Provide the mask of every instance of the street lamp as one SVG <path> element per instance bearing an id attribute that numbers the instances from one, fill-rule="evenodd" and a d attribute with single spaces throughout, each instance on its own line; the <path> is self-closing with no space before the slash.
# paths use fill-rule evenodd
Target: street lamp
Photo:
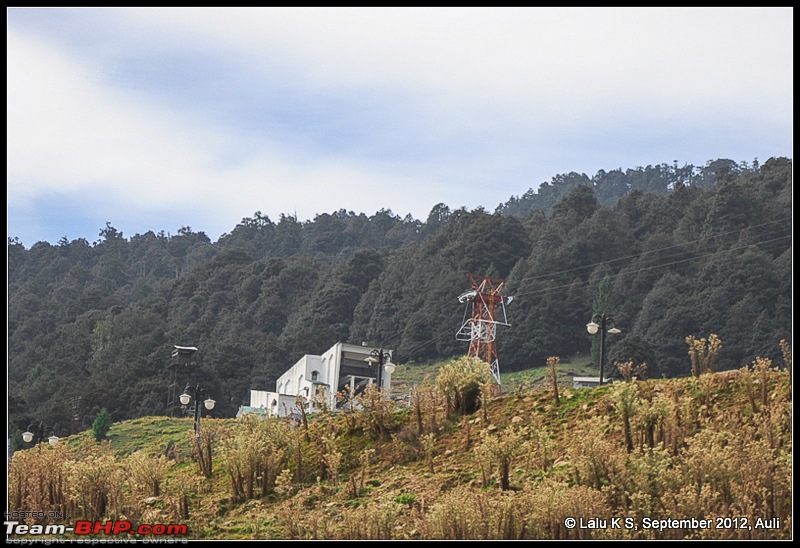
<path id="1" fill-rule="evenodd" d="M 377 373 L 376 380 L 378 389 L 382 390 L 383 386 L 382 385 L 383 373 L 384 371 L 390 375 L 395 371 L 395 365 L 390 361 L 391 357 L 390 353 L 386 352 L 382 349 L 375 349 L 371 351 L 369 357 L 364 359 L 370 364 L 370 367 L 377 365 Z"/>
<path id="2" fill-rule="evenodd" d="M 26 431 L 22 433 L 22 438 L 25 443 L 31 443 L 36 437 L 37 441 L 43 441 L 44 439 L 45 426 L 41 423 L 37 424 L 33 423 L 28 426 Z M 57 445 L 59 439 L 53 432 L 47 439 L 49 444 L 53 446 Z M 48 430 L 52 432 L 52 428 Z"/>
<path id="3" fill-rule="evenodd" d="M 188 406 L 193 398 L 195 402 L 194 407 L 194 426 L 195 436 L 199 438 L 200 432 L 200 422 L 202 413 L 202 409 L 199 404 L 200 398 L 207 395 L 206 390 L 200 388 L 199 384 L 194 387 L 194 398 L 188 393 L 190 389 L 189 385 L 186 386 L 184 393 L 179 396 L 179 399 L 182 405 Z M 209 397 L 203 402 L 203 406 L 208 410 L 212 410 L 215 405 L 215 401 Z"/>
<path id="4" fill-rule="evenodd" d="M 591 322 L 586 325 L 589 334 L 594 335 L 600 332 L 600 373 L 599 384 L 602 385 L 604 381 L 605 349 L 605 339 L 606 333 L 617 334 L 622 332 L 615 326 L 614 319 L 604 313 L 594 315 Z"/>

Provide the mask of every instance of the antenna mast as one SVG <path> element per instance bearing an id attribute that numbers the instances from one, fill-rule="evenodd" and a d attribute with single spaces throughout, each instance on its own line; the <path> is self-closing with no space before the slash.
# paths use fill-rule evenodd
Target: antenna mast
<path id="1" fill-rule="evenodd" d="M 470 342 L 468 354 L 483 360 L 490 364 L 492 374 L 498 386 L 501 384 L 496 339 L 496 329 L 498 325 L 509 326 L 504 305 L 512 301 L 514 297 L 501 295 L 507 280 L 467 274 L 472 287 L 460 295 L 458 299 L 460 303 L 466 303 L 464 322 L 456 334 L 457 340 Z M 467 314 L 470 310 L 471 302 L 471 315 L 467 319 Z"/>

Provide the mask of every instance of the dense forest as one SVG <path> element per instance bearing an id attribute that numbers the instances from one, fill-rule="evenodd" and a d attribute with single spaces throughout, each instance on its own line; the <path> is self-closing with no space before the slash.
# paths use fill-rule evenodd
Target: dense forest
<path id="1" fill-rule="evenodd" d="M 231 417 L 252 389 L 274 389 L 274 380 L 305 353 L 319 353 L 338 341 L 395 349 L 395 362 L 420 363 L 465 354 L 468 348 L 454 338 L 466 312 L 456 297 L 469 287 L 467 273 L 507 279 L 510 327 L 501 328 L 498 339 L 501 371 L 544 366 L 548 356 L 570 357 L 588 351 L 594 342 L 584 327 L 597 311 L 613 316 L 622 333 L 608 337 L 608 362 L 629 360 L 647 364 L 648 377 L 676 377 L 691 373 L 685 337 L 717 334 L 723 343 L 716 367 L 721 370 L 738 368 L 759 356 L 779 359 L 782 338 L 791 343 L 792 215 L 792 160 L 774 157 L 763 164 L 716 160 L 703 167 L 666 165 L 598 173 L 593 177 L 575 173 L 561 175 L 488 211 L 436 205 L 424 221 L 383 209 L 371 216 L 342 210 L 304 222 L 285 214 L 275 221 L 257 212 L 212 243 L 205 233 L 183 226 L 176 235 L 150 232 L 127 237 L 110 223 L 100 229 L 98 241 L 62 239 L 56 243 L 39 242 L 27 249 L 11 234 L 8 240 L 8 387 L 9 425 L 12 433 L 40 420 L 62 434 L 87 428 L 100 408 L 107 408 L 115 420 L 166 413 L 169 376 L 166 366 L 173 345 L 197 346 L 199 367 L 191 380 L 206 386 L 217 401 L 216 416 Z"/>

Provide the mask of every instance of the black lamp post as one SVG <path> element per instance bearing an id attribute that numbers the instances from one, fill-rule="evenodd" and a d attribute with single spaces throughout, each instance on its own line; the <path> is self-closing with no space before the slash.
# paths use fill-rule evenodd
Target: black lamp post
<path id="1" fill-rule="evenodd" d="M 621 332 L 615 325 L 613 318 L 604 314 L 594 314 L 591 322 L 587 324 L 587 330 L 591 335 L 595 335 L 599 330 L 600 334 L 600 374 L 599 383 L 602 387 L 604 380 L 605 350 L 605 339 L 606 333 L 617 334 Z"/>
<path id="2" fill-rule="evenodd" d="M 45 440 L 45 430 L 46 428 L 44 424 L 40 422 L 39 424 L 33 423 L 28 426 L 26 431 L 22 434 L 22 438 L 25 443 L 32 443 L 35 438 L 37 443 Z M 53 432 L 53 428 L 47 428 L 52 434 L 46 439 L 50 445 L 53 446 L 57 445 L 59 439 Z"/>
<path id="3" fill-rule="evenodd" d="M 189 394 L 190 387 L 187 385 L 184 391 L 185 392 L 178 397 L 182 405 L 187 406 L 194 398 L 194 428 L 195 436 L 199 438 L 200 432 L 200 424 L 202 412 L 202 409 L 200 405 L 200 398 L 207 396 L 207 390 L 200 388 L 199 384 L 194 387 L 194 396 Z M 215 401 L 208 397 L 203 403 L 204 407 L 209 410 L 213 409 L 215 405 Z"/>
<path id="4" fill-rule="evenodd" d="M 384 369 L 390 376 L 394 372 L 395 368 L 394 364 L 391 363 L 391 355 L 387 352 L 382 349 L 373 349 L 365 360 L 370 364 L 370 367 L 377 365 L 377 371 L 376 380 L 379 391 L 383 389 L 382 382 Z"/>

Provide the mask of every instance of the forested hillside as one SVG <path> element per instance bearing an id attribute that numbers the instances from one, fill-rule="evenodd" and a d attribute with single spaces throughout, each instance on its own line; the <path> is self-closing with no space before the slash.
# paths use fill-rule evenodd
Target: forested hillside
<path id="1" fill-rule="evenodd" d="M 203 232 L 184 227 L 175 235 L 149 232 L 126 237 L 110 222 L 100 230 L 98 242 L 63 239 L 55 244 L 40 242 L 27 249 L 10 234 L 8 245 L 8 344 L 9 422 L 12 432 L 40 420 L 62 433 L 86 428 L 100 408 L 107 408 L 115 420 L 165 413 L 168 378 L 165 366 L 173 344 L 198 346 L 201 368 L 195 380 L 210 388 L 219 418 L 233 416 L 251 388 L 274 389 L 274 379 L 304 354 L 320 352 L 338 341 L 392 348 L 401 363 L 422 362 L 466 353 L 466 345 L 454 339 L 465 312 L 456 297 L 468 287 L 467 273 L 507 278 L 510 326 L 499 333 L 500 366 L 503 371 L 544 365 L 548 355 L 566 360 L 593 345 L 584 326 L 598 310 L 613 316 L 622 333 L 608 337 L 608 360 L 646 362 L 648 376 L 685 376 L 691 369 L 685 338 L 718 335 L 723 342 L 716 369 L 736 369 L 758 357 L 780 358 L 779 340 L 791 341 L 792 209 L 792 162 L 787 158 L 773 158 L 761 165 L 718 160 L 699 168 L 667 165 L 599 173 L 592 178 L 571 172 L 498 206 L 494 212 L 436 205 L 424 221 L 396 216 L 388 208 L 369 216 L 342 210 L 304 222 L 283 214 L 276 222 L 257 212 L 213 243 Z"/>

